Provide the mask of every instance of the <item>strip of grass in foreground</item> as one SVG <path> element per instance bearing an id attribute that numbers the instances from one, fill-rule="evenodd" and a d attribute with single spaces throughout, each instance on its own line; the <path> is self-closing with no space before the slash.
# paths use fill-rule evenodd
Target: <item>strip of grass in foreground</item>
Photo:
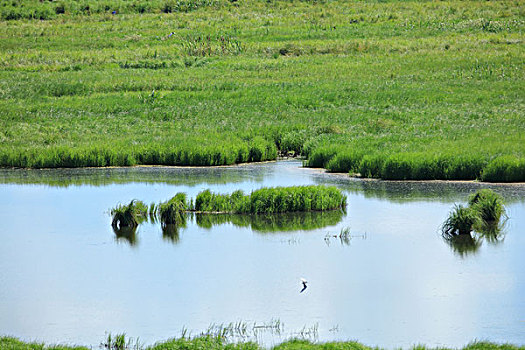
<path id="1" fill-rule="evenodd" d="M 196 8 L 163 10 L 172 1 L 85 1 L 73 2 L 5 2 L 0 23 L 0 167 L 73 167 L 148 164 L 171 165 L 221 165 L 275 159 L 279 152 L 305 155 L 308 166 L 389 179 L 480 179 L 486 181 L 525 181 L 525 85 L 523 1 L 380 1 L 196 1 Z M 43 11 L 53 12 L 46 20 L 31 20 Z M 194 2 L 178 1 L 177 6 Z"/>
<path id="2" fill-rule="evenodd" d="M 194 349 L 251 349 L 255 350 L 264 349 L 255 343 L 227 343 L 222 338 L 214 336 L 203 336 L 195 338 L 182 338 L 170 340 L 146 347 L 140 347 L 137 349 L 154 350 L 172 350 L 183 349 L 187 350 Z M 315 343 L 305 340 L 291 340 L 270 348 L 276 350 L 311 349 L 327 349 L 376 350 L 379 349 L 366 346 L 357 342 L 339 342 Z M 12 337 L 0 337 L 0 350 L 49 350 L 53 349 L 60 350 L 83 350 L 89 348 L 80 346 L 54 345 L 46 345 L 42 343 L 36 343 L 24 342 Z M 463 350 L 523 350 L 525 347 L 508 344 L 499 344 L 487 342 L 475 342 L 460 349 Z M 419 345 L 411 349 L 418 350 L 430 350 L 435 348 Z M 125 350 L 125 343 L 120 347 L 111 347 L 110 350 Z M 440 350 L 455 349 L 441 347 Z"/>

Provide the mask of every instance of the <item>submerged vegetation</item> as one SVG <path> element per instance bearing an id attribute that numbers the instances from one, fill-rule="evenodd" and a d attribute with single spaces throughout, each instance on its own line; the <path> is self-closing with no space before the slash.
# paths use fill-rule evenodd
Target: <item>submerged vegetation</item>
<path id="1" fill-rule="evenodd" d="M 275 159 L 279 154 L 304 155 L 306 166 L 387 179 L 477 179 L 485 181 L 525 181 L 525 151 L 523 33 L 525 26 L 521 1 L 388 1 L 180 0 L 129 1 L 123 0 L 41 1 L 23 0 L 0 3 L 0 166 L 25 168 L 148 165 L 222 165 Z"/>
<path id="2" fill-rule="evenodd" d="M 461 255 L 477 251 L 481 245 L 481 239 L 484 239 L 491 243 L 498 243 L 503 237 L 502 230 L 507 217 L 502 196 L 489 189 L 482 189 L 469 196 L 468 201 L 468 206 L 456 205 L 442 225 L 442 235 L 452 248 Z M 472 235 L 473 231 L 476 235 Z"/>

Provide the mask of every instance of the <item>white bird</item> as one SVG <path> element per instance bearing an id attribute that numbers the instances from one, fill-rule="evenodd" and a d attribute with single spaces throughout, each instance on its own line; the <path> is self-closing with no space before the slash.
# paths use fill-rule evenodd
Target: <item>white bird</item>
<path id="1" fill-rule="evenodd" d="M 301 291 L 300 292 L 300 293 L 304 292 L 307 287 L 307 285 L 308 281 L 306 279 L 302 278 L 301 279 L 301 280 L 303 287 Z"/>

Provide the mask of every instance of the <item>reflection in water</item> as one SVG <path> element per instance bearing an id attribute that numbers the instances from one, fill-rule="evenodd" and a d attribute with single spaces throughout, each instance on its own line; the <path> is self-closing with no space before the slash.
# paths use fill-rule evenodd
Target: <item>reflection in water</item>
<path id="1" fill-rule="evenodd" d="M 447 243 L 452 249 L 454 253 L 461 257 L 464 257 L 470 254 L 473 254 L 477 252 L 481 246 L 481 240 L 474 236 L 474 237 L 470 234 L 461 234 L 461 235 L 446 237 L 448 238 L 444 238 Z"/>
<path id="2" fill-rule="evenodd" d="M 340 210 L 332 210 L 334 211 L 312 212 L 305 212 L 283 213 L 268 215 L 226 214 L 196 214 L 196 222 L 199 227 L 203 228 L 210 229 L 214 226 L 230 223 L 238 227 L 250 228 L 254 231 L 259 233 L 286 231 L 309 230 L 317 229 L 338 224 L 344 216 L 344 212 Z"/>
<path id="3" fill-rule="evenodd" d="M 448 203 L 454 201 L 462 200 L 469 195 L 482 188 L 489 188 L 502 196 L 507 204 L 525 201 L 525 197 L 523 197 L 523 187 L 510 184 L 494 184 L 465 181 L 461 182 L 445 181 L 393 181 L 362 179 L 350 178 L 346 176 L 324 174 L 320 174 L 314 178 L 315 182 L 321 184 L 335 184 L 340 188 L 350 193 L 363 194 L 365 198 L 373 198 L 384 199 L 398 203 L 404 203 L 412 201 L 431 200 L 434 202 Z"/>
<path id="4" fill-rule="evenodd" d="M 170 242 L 171 243 L 176 244 L 179 242 L 180 238 L 180 231 L 179 233 L 180 228 L 185 228 L 186 226 L 186 221 L 184 220 L 180 225 L 172 224 L 170 224 L 162 225 L 162 233 L 163 239 Z"/>
<path id="5" fill-rule="evenodd" d="M 176 185 L 195 185 L 203 183 L 210 184 L 219 184 L 236 183 L 245 181 L 247 177 L 252 177 L 254 181 L 261 182 L 265 172 L 255 169 L 255 165 L 249 165 L 202 168 L 194 167 L 167 167 L 163 166 L 149 167 L 96 168 L 50 169 L 0 169 L 0 183 L 29 184 L 43 184 L 55 187 L 68 187 L 72 185 L 89 185 L 98 186 L 138 182 L 143 183 L 162 183 Z"/>
<path id="6" fill-rule="evenodd" d="M 138 243 L 136 235 L 137 227 L 138 226 L 124 226 L 122 227 L 112 226 L 114 232 L 118 241 L 124 241 L 128 243 L 132 246 L 136 245 Z"/>
<path id="7" fill-rule="evenodd" d="M 497 224 L 491 223 L 482 226 L 479 232 L 475 231 L 473 233 L 444 236 L 442 237 L 458 256 L 463 257 L 476 254 L 481 246 L 483 241 L 493 245 L 503 242 L 505 235 L 504 229 L 505 223 L 501 223 Z"/>
<path id="8" fill-rule="evenodd" d="M 175 244 L 179 242 L 180 238 L 180 229 L 187 227 L 188 220 L 193 221 L 194 217 L 197 225 L 202 228 L 210 229 L 214 226 L 230 223 L 238 227 L 249 228 L 255 232 L 259 233 L 307 230 L 312 230 L 336 225 L 342 220 L 345 213 L 340 210 L 332 210 L 334 211 L 312 212 L 300 212 L 258 215 L 244 214 L 223 214 L 181 213 L 180 217 L 177 224 L 162 224 L 162 233 L 163 239 Z M 130 245 L 134 245 L 138 243 L 136 236 L 137 227 L 125 227 L 120 228 L 113 226 L 113 230 L 118 240 L 126 240 Z M 349 243 L 350 235 L 342 233 L 340 236 L 341 240 Z M 155 223 L 155 220 L 149 220 L 150 222 Z"/>

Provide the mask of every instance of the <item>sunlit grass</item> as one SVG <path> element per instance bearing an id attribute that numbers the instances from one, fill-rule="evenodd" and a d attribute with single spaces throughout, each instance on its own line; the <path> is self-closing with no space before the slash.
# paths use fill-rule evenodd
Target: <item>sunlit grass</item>
<path id="1" fill-rule="evenodd" d="M 275 159 L 279 153 L 307 156 L 307 166 L 325 167 L 329 170 L 390 179 L 480 179 L 486 181 L 525 181 L 524 63 L 522 58 L 525 23 L 519 2 L 450 1 L 430 2 L 297 1 L 292 4 L 285 1 L 87 1 L 77 2 L 21 1 L 15 10 L 0 8 L 0 14 L 21 13 L 0 25 L 0 165 L 18 167 L 69 167 L 150 164 L 177 165 L 222 165 Z"/>

